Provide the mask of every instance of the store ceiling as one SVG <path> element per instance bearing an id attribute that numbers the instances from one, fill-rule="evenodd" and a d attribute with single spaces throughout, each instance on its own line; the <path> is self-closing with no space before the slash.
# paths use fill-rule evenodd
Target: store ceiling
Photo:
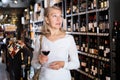
<path id="1" fill-rule="evenodd" d="M 13 20 L 19 21 L 21 16 L 23 15 L 23 10 L 28 7 L 31 0 L 0 0 L 0 24 L 3 24 L 12 23 L 12 21 L 15 21 Z"/>
<path id="2" fill-rule="evenodd" d="M 13 22 L 11 21 L 13 20 L 20 21 L 20 17 L 24 16 L 23 15 L 23 12 L 25 8 L 29 7 L 30 4 L 34 4 L 36 0 L 0 0 L 0 24 L 5 24 Z"/>
<path id="3" fill-rule="evenodd" d="M 28 3 L 32 0 L 0 0 L 0 7 L 15 8 L 20 8 L 23 7 L 21 8 L 26 7 L 30 4 Z"/>
<path id="4" fill-rule="evenodd" d="M 0 8 L 0 24 L 7 24 L 12 23 L 13 25 L 13 20 L 16 21 L 20 21 L 21 16 L 23 16 L 23 10 L 25 9 L 19 8 Z"/>

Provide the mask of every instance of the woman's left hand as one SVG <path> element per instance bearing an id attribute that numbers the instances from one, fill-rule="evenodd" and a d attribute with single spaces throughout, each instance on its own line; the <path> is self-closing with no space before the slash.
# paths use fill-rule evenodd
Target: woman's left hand
<path id="1" fill-rule="evenodd" d="M 50 62 L 49 68 L 56 70 L 57 70 L 64 67 L 64 61 L 55 61 L 51 63 Z"/>

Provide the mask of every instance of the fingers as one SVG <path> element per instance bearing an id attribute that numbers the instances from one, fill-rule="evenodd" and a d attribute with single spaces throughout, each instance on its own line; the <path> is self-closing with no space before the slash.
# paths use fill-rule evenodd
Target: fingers
<path id="1" fill-rule="evenodd" d="M 61 67 L 65 64 L 64 63 L 63 61 L 57 61 L 50 63 L 49 68 L 57 70 L 61 68 L 63 68 Z"/>
<path id="2" fill-rule="evenodd" d="M 43 55 L 39 55 L 39 62 L 42 64 L 46 63 L 48 61 L 48 57 Z"/>
<path id="3" fill-rule="evenodd" d="M 60 66 L 56 64 L 51 64 L 50 63 L 49 68 L 56 70 L 59 70 L 60 68 Z"/>

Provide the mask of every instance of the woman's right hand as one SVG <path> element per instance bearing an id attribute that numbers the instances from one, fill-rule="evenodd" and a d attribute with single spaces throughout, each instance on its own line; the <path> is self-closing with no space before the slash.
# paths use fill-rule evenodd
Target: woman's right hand
<path id="1" fill-rule="evenodd" d="M 39 55 L 39 60 L 40 64 L 43 64 L 47 62 L 48 60 L 48 56 L 46 56 L 42 54 Z"/>

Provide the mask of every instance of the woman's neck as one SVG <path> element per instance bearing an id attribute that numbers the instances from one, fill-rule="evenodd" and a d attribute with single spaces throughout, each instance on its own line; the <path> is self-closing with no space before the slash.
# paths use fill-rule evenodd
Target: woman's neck
<path id="1" fill-rule="evenodd" d="M 58 29 L 53 29 L 55 30 L 50 30 L 51 32 L 51 34 L 49 34 L 46 36 L 49 40 L 54 41 L 64 37 L 65 35 L 66 34 Z"/>
<path id="2" fill-rule="evenodd" d="M 47 34 L 46 37 L 53 37 L 64 36 L 66 33 L 60 30 L 61 29 L 56 29 L 52 28 L 54 29 L 50 28 L 49 27 L 50 33 L 51 34 Z"/>
<path id="3" fill-rule="evenodd" d="M 58 29 L 50 29 L 51 34 L 49 35 L 51 36 L 55 36 L 61 34 L 61 31 Z"/>
<path id="4" fill-rule="evenodd" d="M 51 36 L 56 36 L 60 34 L 61 32 L 62 31 L 56 30 L 51 32 Z"/>

